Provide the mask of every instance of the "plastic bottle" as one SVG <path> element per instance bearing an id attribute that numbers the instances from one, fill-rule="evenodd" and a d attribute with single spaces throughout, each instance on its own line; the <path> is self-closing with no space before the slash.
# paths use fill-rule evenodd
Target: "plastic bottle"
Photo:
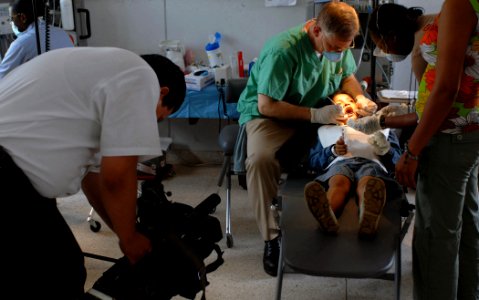
<path id="1" fill-rule="evenodd" d="M 73 12 L 73 5 L 72 0 L 60 0 L 60 8 L 61 12 L 62 28 L 65 30 L 69 30 L 71 31 L 75 29 L 74 19 Z"/>
<path id="2" fill-rule="evenodd" d="M 217 31 L 214 35 L 210 35 L 209 38 L 209 42 L 205 47 L 206 52 L 208 57 L 210 68 L 218 67 L 223 65 L 223 56 L 220 47 L 221 34 Z"/>
<path id="3" fill-rule="evenodd" d="M 240 78 L 241 78 L 245 77 L 244 68 L 244 64 L 243 55 L 242 51 L 238 51 L 237 55 L 238 59 L 238 73 Z"/>
<path id="4" fill-rule="evenodd" d="M 180 40 L 165 40 L 160 42 L 159 46 L 161 51 L 160 53 L 164 55 L 177 65 L 178 65 L 183 72 L 185 71 L 185 63 L 184 56 L 185 52 L 184 47 L 181 42 Z"/>
<path id="5" fill-rule="evenodd" d="M 238 64 L 237 55 L 230 55 L 229 60 L 230 60 L 230 64 L 231 68 L 232 78 L 239 78 L 238 68 Z"/>

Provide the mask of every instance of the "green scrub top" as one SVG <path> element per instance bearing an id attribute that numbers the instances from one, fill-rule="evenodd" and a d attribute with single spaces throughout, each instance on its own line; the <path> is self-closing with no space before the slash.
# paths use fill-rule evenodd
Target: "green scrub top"
<path id="1" fill-rule="evenodd" d="M 258 94 L 264 94 L 278 101 L 286 101 L 292 104 L 308 107 L 319 107 L 331 103 L 323 100 L 328 96 L 339 90 L 342 80 L 357 71 L 355 61 L 350 50 L 346 50 L 341 61 L 337 62 L 332 62 L 322 56 L 318 58 L 317 52 L 313 48 L 307 33 L 303 30 L 304 24 L 301 24 L 277 35 L 268 40 L 263 48 L 257 61 L 253 67 L 246 87 L 240 96 L 237 108 L 240 113 L 239 123 L 243 124 L 253 119 L 263 117 L 258 110 Z"/>

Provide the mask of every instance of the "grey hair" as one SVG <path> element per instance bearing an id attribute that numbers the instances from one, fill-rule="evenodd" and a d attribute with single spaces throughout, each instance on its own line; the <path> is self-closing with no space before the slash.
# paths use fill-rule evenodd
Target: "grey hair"
<path id="1" fill-rule="evenodd" d="M 323 6 L 317 16 L 317 23 L 324 32 L 328 35 L 334 35 L 343 40 L 350 39 L 358 35 L 360 26 L 358 15 L 353 7 L 343 2 L 331 1 Z"/>

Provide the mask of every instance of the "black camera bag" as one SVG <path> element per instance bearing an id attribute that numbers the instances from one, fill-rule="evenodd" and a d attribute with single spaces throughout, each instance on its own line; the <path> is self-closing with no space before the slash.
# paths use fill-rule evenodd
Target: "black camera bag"
<path id="1" fill-rule="evenodd" d="M 152 180 L 143 182 L 141 195 L 138 199 L 137 223 L 139 230 L 151 239 L 154 250 L 134 266 L 130 266 L 126 257 L 121 258 L 116 264 L 106 271 L 92 288 L 117 300 L 149 300 L 170 299 L 174 296 L 179 295 L 189 299 L 194 299 L 197 293 L 202 291 L 202 299 L 205 299 L 205 287 L 209 284 L 206 274 L 215 270 L 223 263 L 222 252 L 217 242 L 221 240 L 223 236 L 220 222 L 216 217 L 209 215 L 214 212 L 221 199 L 217 194 L 212 194 L 195 207 L 186 204 L 174 202 L 167 199 L 163 186 L 159 180 Z M 215 251 L 216 259 L 207 265 L 203 261 Z"/>

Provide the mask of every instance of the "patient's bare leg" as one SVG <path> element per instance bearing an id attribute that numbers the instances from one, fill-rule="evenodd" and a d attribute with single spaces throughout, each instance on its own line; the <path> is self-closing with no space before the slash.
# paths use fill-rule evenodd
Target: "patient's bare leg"
<path id="1" fill-rule="evenodd" d="M 337 216 L 338 211 L 342 209 L 346 201 L 346 198 L 351 188 L 351 182 L 349 178 L 343 175 L 335 175 L 330 178 L 328 182 L 329 187 L 327 193 L 327 197 L 330 203 L 332 209 Z"/>
<path id="2" fill-rule="evenodd" d="M 350 184 L 349 179 L 341 175 L 337 175 L 332 177 L 329 181 L 330 186 L 327 193 L 319 181 L 313 181 L 306 184 L 304 191 L 306 201 L 309 209 L 318 222 L 320 228 L 324 233 L 335 234 L 339 229 L 339 225 L 336 216 L 337 212 L 345 202 L 345 198 L 349 190 Z"/>

